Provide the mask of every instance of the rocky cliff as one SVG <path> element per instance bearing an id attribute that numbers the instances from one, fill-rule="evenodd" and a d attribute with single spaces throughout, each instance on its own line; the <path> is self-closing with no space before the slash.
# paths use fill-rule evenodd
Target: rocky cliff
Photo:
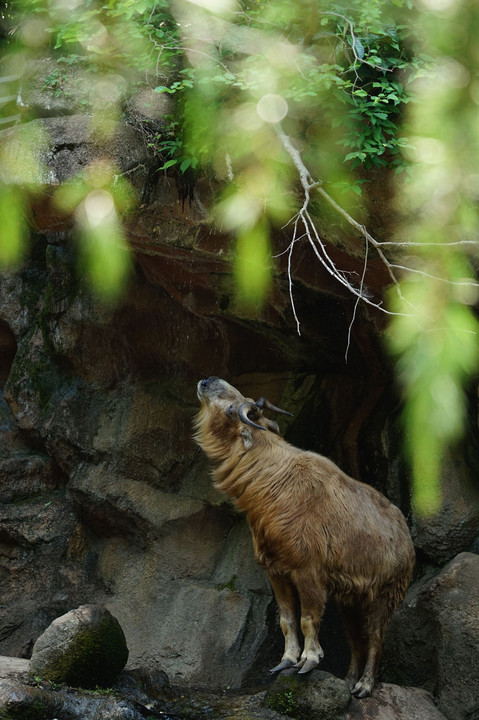
<path id="1" fill-rule="evenodd" d="M 262 682 L 282 651 L 274 604 L 264 572 L 254 563 L 248 527 L 212 488 L 206 460 L 192 442 L 192 420 L 197 411 L 196 382 L 212 373 L 226 378 L 247 396 L 267 398 L 294 413 L 294 419 L 280 421 L 289 441 L 332 457 L 344 470 L 383 491 L 404 511 L 410 523 L 418 551 L 417 587 L 423 588 L 458 552 L 476 551 L 479 532 L 479 488 L 474 476 L 478 464 L 477 431 L 473 418 L 468 443 L 452 452 L 444 471 L 445 505 L 438 518 L 427 521 L 414 518 L 410 511 L 407 470 L 402 460 L 398 414 L 400 405 L 390 363 L 381 346 L 382 319 L 360 310 L 351 326 L 355 301 L 318 266 L 307 244 L 297 248 L 293 272 L 295 300 L 302 331 L 298 336 L 290 304 L 285 256 L 277 257 L 272 292 L 260 313 L 235 303 L 229 240 L 206 223 L 204 209 L 210 201 L 210 186 L 199 181 L 193 202 L 183 202 L 173 176 L 156 172 L 140 132 L 126 121 L 120 122 L 108 143 L 99 148 L 85 114 L 33 119 L 51 139 L 44 159 L 48 172 L 31 207 L 30 251 L 26 262 L 15 271 L 3 272 L 0 289 L 0 654 L 27 658 L 36 639 L 54 618 L 83 603 L 104 603 L 121 624 L 128 642 L 130 665 L 163 669 L 175 683 L 238 687 Z M 52 189 L 100 156 L 112 158 L 134 183 L 141 201 L 127 223 L 134 269 L 118 305 L 105 305 L 90 289 L 79 271 L 76 242 L 67 219 L 61 218 L 51 204 Z M 385 653 L 384 678 L 394 675 L 434 692 L 442 671 L 432 628 L 426 640 L 417 615 L 423 606 L 413 603 L 396 618 Z M 346 666 L 344 643 L 332 609 L 327 612 L 322 639 L 326 654 L 325 668 L 341 674 Z M 333 224 L 331 250 L 345 271 L 363 271 L 355 239 Z M 435 652 L 437 675 L 410 661 L 418 642 Z M 366 281 L 371 292 L 379 295 L 386 280 L 372 260 Z M 396 659 L 394 649 L 408 627 L 409 650 Z M 287 231 L 273 238 L 278 255 L 288 247 Z M 478 606 L 471 601 L 474 628 L 479 628 Z"/>

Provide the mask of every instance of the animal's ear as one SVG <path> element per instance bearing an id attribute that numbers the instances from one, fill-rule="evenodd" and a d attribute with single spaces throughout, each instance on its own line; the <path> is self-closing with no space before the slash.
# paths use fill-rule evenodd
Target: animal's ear
<path id="1" fill-rule="evenodd" d="M 226 412 L 227 417 L 231 419 L 236 415 L 236 408 L 234 404 L 230 404 L 232 405 L 229 405 L 225 412 Z"/>
<path id="2" fill-rule="evenodd" d="M 268 429 L 274 433 L 279 435 L 280 434 L 280 430 L 278 424 L 275 422 L 271 420 L 269 420 L 268 419 L 267 424 Z"/>
<path id="3" fill-rule="evenodd" d="M 241 435 L 245 449 L 248 450 L 254 445 L 253 436 L 251 432 L 248 428 L 245 427 L 241 429 Z"/>

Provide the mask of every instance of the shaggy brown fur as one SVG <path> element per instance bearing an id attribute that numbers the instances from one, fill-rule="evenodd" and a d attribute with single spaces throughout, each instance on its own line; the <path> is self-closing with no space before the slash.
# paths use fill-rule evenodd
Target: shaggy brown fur
<path id="1" fill-rule="evenodd" d="M 323 655 L 318 639 L 319 626 L 327 597 L 333 597 L 340 609 L 352 653 L 347 679 L 353 694 L 362 697 L 370 694 L 387 624 L 394 610 L 402 599 L 410 580 L 414 563 L 414 550 L 405 520 L 400 511 L 375 489 L 349 477 L 327 458 L 295 448 L 279 436 L 277 425 L 262 415 L 262 405 L 244 397 L 233 386 L 213 376 L 197 384 L 201 408 L 196 420 L 196 440 L 216 466 L 214 480 L 216 488 L 229 496 L 240 510 L 245 512 L 251 529 L 256 559 L 266 568 L 278 604 L 281 626 L 285 639 L 285 650 L 281 662 L 272 672 L 294 665 L 304 673 L 317 666 Z M 304 647 L 301 657 L 295 620 L 297 599 L 300 603 Z M 243 420 L 237 414 L 243 407 Z"/>

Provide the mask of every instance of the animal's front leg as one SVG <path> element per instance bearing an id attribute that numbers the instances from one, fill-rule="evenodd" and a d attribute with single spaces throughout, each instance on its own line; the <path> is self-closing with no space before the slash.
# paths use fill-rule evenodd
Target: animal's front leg
<path id="1" fill-rule="evenodd" d="M 298 592 L 301 605 L 301 627 L 304 637 L 304 648 L 299 661 L 295 666 L 299 668 L 299 674 L 307 673 L 319 665 L 320 660 L 324 657 L 324 653 L 319 643 L 318 636 L 321 619 L 323 614 L 326 600 L 326 592 L 323 584 L 314 572 L 307 572 L 297 571 L 294 578 L 294 582 Z"/>
<path id="2" fill-rule="evenodd" d="M 278 665 L 271 669 L 270 673 L 277 673 L 296 664 L 300 652 L 300 648 L 297 635 L 296 618 L 296 610 L 297 600 L 294 587 L 286 577 L 282 575 L 275 575 L 270 573 L 269 578 L 275 596 L 279 611 L 280 619 L 280 626 L 284 636 L 285 644 L 284 652 L 281 661 Z"/>

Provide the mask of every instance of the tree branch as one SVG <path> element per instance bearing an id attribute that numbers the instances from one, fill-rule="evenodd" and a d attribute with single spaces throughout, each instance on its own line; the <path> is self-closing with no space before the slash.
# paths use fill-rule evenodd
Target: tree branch
<path id="1" fill-rule="evenodd" d="M 293 237 L 288 249 L 288 273 L 290 298 L 298 332 L 300 335 L 300 325 L 295 309 L 292 289 L 293 285 L 291 273 L 291 260 L 296 242 L 304 237 L 308 240 L 316 256 L 325 270 L 356 297 L 353 315 L 348 334 L 348 347 L 346 351 L 347 356 L 350 343 L 351 331 L 356 315 L 358 305 L 360 300 L 376 309 L 389 315 L 407 315 L 411 313 L 400 313 L 391 311 L 384 307 L 381 301 L 374 301 L 370 299 L 364 284 L 368 263 L 369 244 L 375 248 L 391 279 L 400 297 L 406 302 L 402 294 L 399 281 L 394 272 L 394 265 L 389 261 L 381 248 L 381 244 L 370 234 L 366 227 L 358 222 L 326 192 L 319 181 L 314 180 L 304 163 L 300 153 L 278 124 L 275 128 L 283 147 L 291 158 L 298 172 L 304 197 L 302 206 L 293 219 Z M 359 289 L 352 284 L 344 271 L 339 270 L 329 255 L 309 212 L 309 207 L 312 189 L 316 191 L 353 227 L 365 238 L 365 257 Z M 298 228 L 300 221 L 304 228 L 304 234 L 298 238 Z"/>

